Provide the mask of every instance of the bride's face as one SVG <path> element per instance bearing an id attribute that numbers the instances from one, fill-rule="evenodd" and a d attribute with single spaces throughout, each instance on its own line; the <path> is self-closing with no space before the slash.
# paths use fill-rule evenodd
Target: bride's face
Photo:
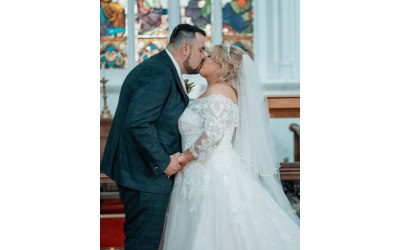
<path id="1" fill-rule="evenodd" d="M 200 75 L 205 78 L 215 75 L 218 69 L 219 70 L 221 68 L 221 64 L 216 58 L 218 52 L 216 49 L 208 55 L 204 60 L 201 68 L 199 72 Z"/>

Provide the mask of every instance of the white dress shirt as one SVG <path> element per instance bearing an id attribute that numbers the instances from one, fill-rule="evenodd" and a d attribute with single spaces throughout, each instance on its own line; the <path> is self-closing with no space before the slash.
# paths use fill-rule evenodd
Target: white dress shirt
<path id="1" fill-rule="evenodd" d="M 184 81 L 182 77 L 180 68 L 178 64 L 172 55 L 166 47 L 165 50 L 166 51 L 168 55 L 171 59 L 174 65 L 181 80 L 181 81 L 183 88 L 184 89 L 186 94 L 187 94 L 186 85 L 185 87 Z"/>

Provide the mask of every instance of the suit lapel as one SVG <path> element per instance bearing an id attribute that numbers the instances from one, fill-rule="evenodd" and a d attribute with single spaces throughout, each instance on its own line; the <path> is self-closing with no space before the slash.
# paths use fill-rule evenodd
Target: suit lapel
<path id="1" fill-rule="evenodd" d="M 184 97 L 186 106 L 187 106 L 189 102 L 189 98 L 184 89 L 182 85 L 181 79 L 177 72 L 177 71 L 174 64 L 169 56 L 165 50 L 164 50 L 160 52 L 160 56 L 166 61 L 173 72 L 175 80 L 175 82 L 178 86 L 181 92 Z"/>

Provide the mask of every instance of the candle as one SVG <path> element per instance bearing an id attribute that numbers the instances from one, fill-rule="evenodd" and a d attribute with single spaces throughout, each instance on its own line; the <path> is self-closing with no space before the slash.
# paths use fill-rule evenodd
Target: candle
<path id="1" fill-rule="evenodd" d="M 105 65 L 103 64 L 101 64 L 101 73 L 100 71 L 101 74 L 100 75 L 101 79 L 105 78 L 106 74 L 104 73 L 106 73 L 105 70 Z"/>

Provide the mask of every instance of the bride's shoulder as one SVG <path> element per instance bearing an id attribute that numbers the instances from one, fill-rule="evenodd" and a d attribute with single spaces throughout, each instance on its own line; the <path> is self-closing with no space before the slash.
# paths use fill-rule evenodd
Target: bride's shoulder
<path id="1" fill-rule="evenodd" d="M 207 98 L 211 96 L 222 96 L 229 99 L 234 103 L 236 104 L 237 103 L 236 94 L 233 88 L 227 84 L 223 83 L 219 84 L 214 84 L 209 86 L 206 92 L 199 97 L 201 99 Z"/>

